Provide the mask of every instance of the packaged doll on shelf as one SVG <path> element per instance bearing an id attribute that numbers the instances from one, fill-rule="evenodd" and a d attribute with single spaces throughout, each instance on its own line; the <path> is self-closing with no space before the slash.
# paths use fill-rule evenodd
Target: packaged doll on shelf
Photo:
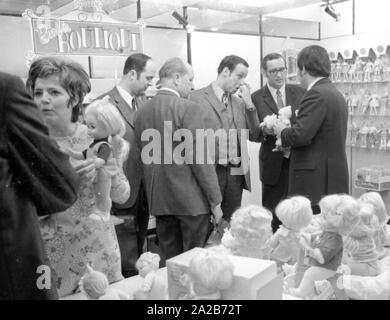
<path id="1" fill-rule="evenodd" d="M 135 292 L 134 296 L 135 300 L 165 300 L 168 298 L 167 285 L 165 280 L 161 276 L 157 274 L 157 270 L 159 269 L 160 255 L 149 252 L 144 252 L 139 258 L 136 263 L 136 267 L 140 275 L 143 279 L 140 289 Z"/>
<path id="2" fill-rule="evenodd" d="M 359 128 L 357 124 L 355 123 L 357 122 L 352 122 L 351 127 L 351 146 L 356 146 L 357 144 L 357 139 L 359 132 Z"/>
<path id="3" fill-rule="evenodd" d="M 96 206 L 97 210 L 89 216 L 92 219 L 106 221 L 110 220 L 111 201 L 110 194 L 113 178 L 122 168 L 123 163 L 127 157 L 129 149 L 129 145 L 122 137 L 125 132 L 125 124 L 117 108 L 107 101 L 109 100 L 105 98 L 104 99 L 95 101 L 86 108 L 85 113 L 85 120 L 88 127 L 88 134 L 93 140 L 89 148 L 81 153 L 77 153 L 67 149 L 70 156 L 80 160 L 88 158 L 94 159 L 96 170 L 96 177 L 93 184 L 94 191 L 96 198 Z"/>
<path id="4" fill-rule="evenodd" d="M 350 68 L 350 64 L 345 60 L 344 60 L 341 65 L 341 79 L 343 82 L 347 82 L 348 80 L 348 73 Z"/>
<path id="5" fill-rule="evenodd" d="M 369 276 L 377 276 L 380 272 L 378 260 L 378 255 L 374 238 L 379 225 L 378 220 L 374 212 L 374 206 L 368 203 L 361 203 L 359 213 L 359 221 L 347 236 L 343 240 L 343 247 L 346 257 L 346 262 L 352 275 Z"/>
<path id="6" fill-rule="evenodd" d="M 82 293 L 90 300 L 130 300 L 130 296 L 126 293 L 122 291 L 117 289 L 109 288 L 109 283 L 107 278 L 105 274 L 101 272 L 94 270 L 91 266 L 87 265 L 87 271 L 84 276 L 80 278 L 79 284 L 79 288 Z"/>
<path id="7" fill-rule="evenodd" d="M 370 82 L 372 81 L 372 77 L 373 73 L 374 65 L 370 59 L 368 59 L 368 60 L 364 67 L 364 77 L 363 81 L 366 82 Z"/>
<path id="8" fill-rule="evenodd" d="M 222 299 L 221 291 L 230 288 L 233 282 L 234 270 L 234 266 L 229 257 L 225 252 L 217 248 L 210 248 L 201 251 L 194 256 L 192 258 L 189 264 L 187 276 L 182 277 L 185 281 L 187 283 L 188 293 L 180 298 L 184 300 L 218 300 Z"/>
<path id="9" fill-rule="evenodd" d="M 320 200 L 319 205 L 321 209 L 322 227 L 322 232 L 316 235 L 302 236 L 300 242 L 305 251 L 306 259 L 306 263 L 309 267 L 305 272 L 298 288 L 285 288 L 287 292 L 291 295 L 306 299 L 311 299 L 315 298 L 315 282 L 328 279 L 334 276 L 341 263 L 343 252 L 343 244 L 342 235 L 347 235 L 359 221 L 359 203 L 349 195 L 329 195 Z"/>
<path id="10" fill-rule="evenodd" d="M 379 150 L 386 150 L 387 146 L 387 138 L 388 132 L 387 128 L 385 128 L 383 127 L 380 131 L 380 141 Z"/>
<path id="11" fill-rule="evenodd" d="M 375 59 L 373 66 L 373 81 L 380 81 L 382 80 L 382 76 L 383 66 L 382 61 L 379 57 Z"/>
<path id="12" fill-rule="evenodd" d="M 374 235 L 375 242 L 377 251 L 380 259 L 384 257 L 388 252 L 385 247 L 386 245 L 390 245 L 390 235 L 387 230 L 387 223 L 390 218 L 388 214 L 383 200 L 381 196 L 378 192 L 368 192 L 361 195 L 359 199 L 360 202 L 371 204 L 374 208 L 374 214 L 376 215 L 378 222 L 378 226 Z"/>
<path id="13" fill-rule="evenodd" d="M 360 110 L 360 112 L 358 112 L 362 115 L 365 115 L 368 109 L 369 109 L 369 105 L 371 96 L 371 94 L 369 90 L 366 90 L 363 95 L 361 99 Z"/>
<path id="14" fill-rule="evenodd" d="M 360 147 L 363 148 L 367 148 L 367 138 L 369 131 L 369 127 L 364 124 L 362 128 L 359 131 L 360 143 Z"/>
<path id="15" fill-rule="evenodd" d="M 269 243 L 271 250 L 271 259 L 277 262 L 278 267 L 281 267 L 284 263 L 295 264 L 298 260 L 301 249 L 299 242 L 301 231 L 311 223 L 313 214 L 310 200 L 302 196 L 295 196 L 281 201 L 277 206 L 275 210 L 276 215 L 282 223 L 277 231 L 271 236 Z"/>
<path id="16" fill-rule="evenodd" d="M 377 128 L 373 126 L 369 127 L 368 126 L 367 141 L 367 148 L 373 149 L 377 148 L 379 141 L 379 132 Z"/>
<path id="17" fill-rule="evenodd" d="M 386 115 L 389 104 L 389 96 L 387 90 L 381 98 L 380 101 L 380 115 Z"/>
<path id="18" fill-rule="evenodd" d="M 377 115 L 379 114 L 380 102 L 378 95 L 374 94 L 372 94 L 369 99 L 369 114 L 372 115 Z"/>
<path id="19" fill-rule="evenodd" d="M 269 259 L 270 251 L 268 243 L 272 233 L 271 225 L 272 215 L 268 210 L 259 206 L 252 205 L 238 209 L 234 212 L 231 220 L 230 227 L 223 235 L 221 242 L 224 247 L 228 249 L 231 254 L 239 256 L 250 257 L 260 259 Z"/>
<path id="20" fill-rule="evenodd" d="M 357 82 L 362 82 L 363 80 L 363 74 L 365 65 L 364 63 L 359 56 L 356 56 L 355 61 L 355 71 L 356 69 L 355 80 Z"/>
<path id="21" fill-rule="evenodd" d="M 359 96 L 352 90 L 351 89 L 351 94 L 349 95 L 349 99 L 350 109 L 353 115 L 359 114 L 358 113 L 360 100 L 359 102 Z"/>

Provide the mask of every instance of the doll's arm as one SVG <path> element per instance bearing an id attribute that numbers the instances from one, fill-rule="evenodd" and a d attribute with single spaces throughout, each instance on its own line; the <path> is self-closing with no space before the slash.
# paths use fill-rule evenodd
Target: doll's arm
<path id="1" fill-rule="evenodd" d="M 357 252 L 359 250 L 360 246 L 359 241 L 348 236 L 348 238 L 347 236 L 343 242 L 343 246 L 346 251 L 352 253 L 352 254 Z"/>
<path id="2" fill-rule="evenodd" d="M 74 151 L 69 148 L 66 148 L 64 151 L 71 157 L 78 160 L 85 160 L 86 158 L 86 153 L 84 152 L 78 152 Z"/>
<path id="3" fill-rule="evenodd" d="M 100 147 L 98 148 L 97 153 L 97 157 L 95 160 L 95 164 L 96 168 L 100 168 L 105 165 L 111 153 L 111 148 L 108 143 L 102 143 Z"/>
<path id="4" fill-rule="evenodd" d="M 272 235 L 268 242 L 270 247 L 273 249 L 277 247 L 276 246 L 279 244 L 279 235 L 277 230 L 276 233 Z"/>
<path id="5" fill-rule="evenodd" d="M 145 276 L 144 281 L 141 287 L 141 290 L 145 292 L 149 292 L 151 290 L 153 283 L 155 275 L 155 272 L 150 272 Z"/>

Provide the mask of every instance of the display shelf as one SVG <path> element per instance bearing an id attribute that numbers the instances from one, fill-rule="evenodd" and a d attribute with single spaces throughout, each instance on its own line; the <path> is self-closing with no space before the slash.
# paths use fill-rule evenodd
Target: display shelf
<path id="1" fill-rule="evenodd" d="M 368 117 L 383 118 L 383 117 L 386 118 L 390 118 L 390 115 L 384 115 L 362 114 L 350 114 L 352 113 L 348 114 L 353 117 Z"/>
<path id="2" fill-rule="evenodd" d="M 348 85 L 355 84 L 389 84 L 390 82 L 390 80 L 385 80 L 387 81 L 378 81 L 356 82 L 350 81 L 342 82 L 344 81 L 338 82 L 334 82 L 332 83 L 338 85 L 341 84 L 350 84 Z"/>

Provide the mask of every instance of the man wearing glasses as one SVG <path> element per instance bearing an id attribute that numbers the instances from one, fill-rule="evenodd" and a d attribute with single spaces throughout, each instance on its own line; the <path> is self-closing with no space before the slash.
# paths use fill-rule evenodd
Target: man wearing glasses
<path id="1" fill-rule="evenodd" d="M 286 106 L 292 106 L 292 111 L 291 124 L 295 122 L 296 112 L 305 90 L 297 85 L 286 84 L 286 78 L 287 72 L 285 60 L 279 53 L 270 53 L 264 57 L 261 63 L 262 74 L 267 80 L 266 85 L 252 94 L 252 100 L 257 110 L 260 123 L 267 115 L 278 114 L 279 109 Z M 263 127 L 257 136 L 253 137 L 252 141 L 261 142 L 261 146 L 259 154 L 260 174 L 260 179 L 262 182 L 262 202 L 263 206 L 270 210 L 273 216 L 272 225 L 273 233 L 277 230 L 280 224 L 279 220 L 276 216 L 274 211 L 276 206 L 281 200 L 287 196 L 288 190 L 289 162 L 290 155 L 288 151 L 280 151 L 274 152 L 276 137 L 273 132 L 268 129 Z"/>

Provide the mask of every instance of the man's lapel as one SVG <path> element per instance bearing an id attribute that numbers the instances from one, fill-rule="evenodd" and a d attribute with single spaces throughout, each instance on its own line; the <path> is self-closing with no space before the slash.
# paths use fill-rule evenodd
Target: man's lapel
<path id="1" fill-rule="evenodd" d="M 221 108 L 221 104 L 218 100 L 215 94 L 211 84 L 209 86 L 205 88 L 205 94 L 206 98 L 218 115 L 221 121 L 222 121 Z"/>
<path id="2" fill-rule="evenodd" d="M 132 127 L 134 127 L 134 115 L 135 111 L 129 106 L 120 94 L 117 88 L 115 86 L 114 88 L 111 92 L 111 97 L 113 101 L 117 107 L 119 111 L 127 123 Z"/>
<path id="3" fill-rule="evenodd" d="M 265 103 L 268 107 L 273 113 L 278 114 L 278 108 L 267 85 L 266 85 L 264 89 L 263 97 Z"/>

